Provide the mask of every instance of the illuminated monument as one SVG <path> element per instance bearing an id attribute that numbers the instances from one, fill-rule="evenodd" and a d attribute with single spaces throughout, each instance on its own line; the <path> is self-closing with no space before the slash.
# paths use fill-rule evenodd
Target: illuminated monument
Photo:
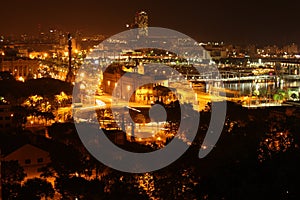
<path id="1" fill-rule="evenodd" d="M 67 73 L 65 81 L 69 83 L 71 83 L 75 81 L 75 76 L 73 71 L 72 62 L 72 38 L 70 32 L 68 35 L 68 52 L 69 58 L 68 73 Z"/>
<path id="2" fill-rule="evenodd" d="M 144 37 L 148 36 L 148 16 L 146 12 L 144 11 L 139 11 L 141 12 L 137 12 L 135 16 L 135 27 L 140 28 L 138 32 L 138 33 L 137 37 L 139 38 L 140 37 Z"/>

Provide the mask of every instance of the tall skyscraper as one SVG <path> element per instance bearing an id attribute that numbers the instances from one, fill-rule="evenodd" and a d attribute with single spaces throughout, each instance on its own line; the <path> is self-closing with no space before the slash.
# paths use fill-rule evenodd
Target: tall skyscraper
<path id="1" fill-rule="evenodd" d="M 144 11 L 139 11 L 141 12 L 137 12 L 135 16 L 135 27 L 139 28 L 138 35 L 137 34 L 138 39 L 140 37 L 144 37 L 148 36 L 148 16 L 146 12 Z"/>

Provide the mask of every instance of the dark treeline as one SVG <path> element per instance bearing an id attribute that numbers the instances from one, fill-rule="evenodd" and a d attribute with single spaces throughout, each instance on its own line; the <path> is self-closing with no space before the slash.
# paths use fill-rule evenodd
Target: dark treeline
<path id="1" fill-rule="evenodd" d="M 56 95 L 63 91 L 69 95 L 73 94 L 72 93 L 73 88 L 71 84 L 59 80 L 48 78 L 43 78 L 39 79 L 31 79 L 24 82 L 24 83 L 19 81 L 11 80 L 1 80 L 0 83 L 0 96 L 6 97 L 6 99 L 14 103 L 17 99 L 22 98 L 26 98 L 32 95 L 38 95 L 42 96 L 49 97 Z"/>
<path id="2" fill-rule="evenodd" d="M 18 135 L 2 134 L 0 142 L 3 151 L 7 151 L 18 144 L 28 142 L 47 150 L 50 154 L 52 163 L 42 169 L 43 173 L 40 179 L 32 180 L 21 185 L 20 180 L 23 176 L 20 169 L 19 176 L 4 183 L 4 191 L 5 199 L 39 199 L 43 196 L 53 197 L 53 189 L 44 181 L 50 177 L 55 179 L 54 189 L 65 199 L 188 199 L 299 199 L 300 175 L 298 171 L 300 164 L 299 160 L 300 154 L 299 146 L 300 142 L 299 131 L 300 121 L 298 115 L 299 109 L 290 107 L 257 109 L 249 110 L 228 102 L 228 110 L 224 127 L 221 137 L 210 154 L 202 159 L 198 159 L 198 153 L 210 120 L 210 111 L 200 112 L 200 122 L 197 136 L 188 151 L 175 162 L 169 166 L 160 170 L 144 174 L 130 174 L 116 171 L 100 163 L 89 154 L 80 141 L 73 123 L 55 124 L 48 128 L 50 139 L 27 132 L 23 132 Z M 144 152 L 146 148 L 150 152 L 152 148 L 132 142 L 127 142 L 123 147 L 134 152 Z M 26 193 L 26 187 L 30 187 L 31 193 Z M 36 187 L 38 183 L 42 188 Z"/>

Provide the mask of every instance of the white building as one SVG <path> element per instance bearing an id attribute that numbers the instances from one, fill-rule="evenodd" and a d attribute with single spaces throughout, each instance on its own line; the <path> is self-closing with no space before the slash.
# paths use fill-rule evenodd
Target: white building
<path id="1" fill-rule="evenodd" d="M 4 157 L 5 162 L 6 161 L 10 161 L 17 160 L 20 165 L 20 166 L 24 168 L 24 171 L 27 175 L 26 179 L 34 178 L 36 177 L 40 177 L 41 172 L 40 169 L 45 166 L 51 162 L 49 153 L 46 151 L 34 146 L 30 144 L 26 144 L 12 152 Z"/>

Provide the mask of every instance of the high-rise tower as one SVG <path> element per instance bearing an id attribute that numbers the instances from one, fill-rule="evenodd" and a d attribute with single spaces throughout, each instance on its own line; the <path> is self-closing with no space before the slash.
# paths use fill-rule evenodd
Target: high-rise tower
<path id="1" fill-rule="evenodd" d="M 148 36 L 148 16 L 146 12 L 144 11 L 139 11 L 141 12 L 137 12 L 135 16 L 135 27 L 139 28 L 138 35 L 137 34 L 138 39 L 140 37 L 144 37 Z"/>

